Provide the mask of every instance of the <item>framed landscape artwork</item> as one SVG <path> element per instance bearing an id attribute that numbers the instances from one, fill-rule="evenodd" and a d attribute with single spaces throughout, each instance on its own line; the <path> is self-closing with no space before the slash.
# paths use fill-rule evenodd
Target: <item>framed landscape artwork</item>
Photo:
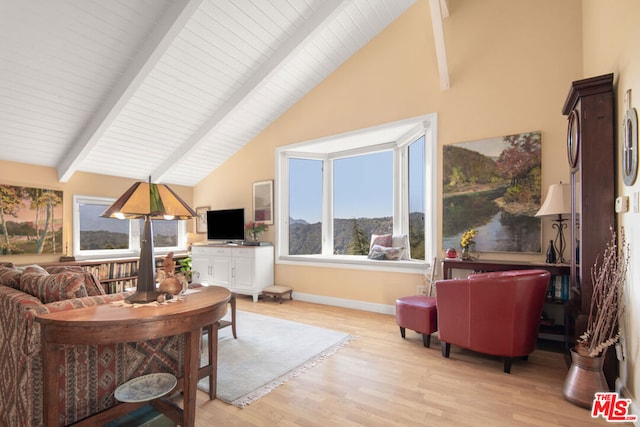
<path id="1" fill-rule="evenodd" d="M 63 231 L 63 192 L 47 189 L 4 185 L 0 185 L 0 255 L 21 254 L 55 254 L 64 252 Z"/>
<path id="2" fill-rule="evenodd" d="M 269 225 L 273 224 L 273 181 L 267 181 L 255 182 L 253 185 L 253 222 L 261 222 Z"/>
<path id="3" fill-rule="evenodd" d="M 465 230 L 472 228 L 478 231 L 475 250 L 479 252 L 508 252 L 541 253 L 541 220 L 535 217 L 541 203 L 541 132 L 537 131 L 443 146 L 443 248 L 460 248 L 461 236 Z"/>

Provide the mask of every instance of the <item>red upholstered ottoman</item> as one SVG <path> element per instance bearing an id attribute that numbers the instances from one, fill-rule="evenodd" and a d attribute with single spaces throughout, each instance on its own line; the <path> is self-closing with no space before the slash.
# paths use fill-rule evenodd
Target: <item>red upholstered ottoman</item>
<path id="1" fill-rule="evenodd" d="M 437 313 L 436 298 L 423 295 L 415 295 L 396 299 L 396 321 L 400 328 L 402 338 L 405 338 L 405 329 L 407 328 L 415 331 L 423 335 L 423 345 L 428 348 L 430 344 L 431 334 L 437 331 Z"/>

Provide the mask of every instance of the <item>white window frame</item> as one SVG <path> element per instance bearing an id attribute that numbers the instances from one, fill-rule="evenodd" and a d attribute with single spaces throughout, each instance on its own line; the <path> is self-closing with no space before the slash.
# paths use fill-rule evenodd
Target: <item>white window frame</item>
<path id="1" fill-rule="evenodd" d="M 287 264 L 396 271 L 422 271 L 430 265 L 437 252 L 437 224 L 438 214 L 437 187 L 438 144 L 437 139 L 437 113 L 430 114 L 357 131 L 281 147 L 276 150 L 276 163 L 275 167 L 277 188 L 275 196 L 276 246 L 276 263 Z M 425 141 L 425 260 L 375 261 L 361 255 L 333 255 L 333 222 L 332 191 L 323 191 L 322 238 L 322 253 L 311 255 L 288 255 L 289 231 L 289 173 L 288 166 L 290 157 L 323 160 L 323 188 L 332 189 L 332 159 L 391 149 L 394 149 L 394 185 L 393 234 L 408 233 L 408 145 L 424 135 Z M 346 150 L 326 148 L 341 146 L 340 141 L 372 141 L 368 143 L 355 142 L 353 147 Z"/>
<path id="2" fill-rule="evenodd" d="M 136 257 L 140 255 L 140 220 L 129 220 L 129 249 L 93 250 L 80 250 L 80 215 L 79 208 L 81 204 L 93 204 L 110 206 L 117 199 L 92 196 L 73 195 L 73 253 L 77 260 L 89 259 L 106 258 Z M 170 247 L 154 248 L 154 255 L 164 255 L 170 252 L 183 251 L 187 251 L 187 245 L 186 236 L 187 228 L 186 221 L 181 221 L 178 221 L 178 245 Z"/>

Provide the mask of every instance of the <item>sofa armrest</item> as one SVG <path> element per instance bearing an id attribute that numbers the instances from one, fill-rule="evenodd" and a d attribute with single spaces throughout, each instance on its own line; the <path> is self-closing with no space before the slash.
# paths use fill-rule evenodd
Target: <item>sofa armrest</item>
<path id="1" fill-rule="evenodd" d="M 117 293 L 115 294 L 109 294 L 75 298 L 53 302 L 45 304 L 40 303 L 40 305 L 29 309 L 23 314 L 26 321 L 24 334 L 25 340 L 25 354 L 37 353 L 40 349 L 40 324 L 34 320 L 36 316 L 51 313 L 71 310 L 98 305 L 107 304 L 116 301 L 121 301 L 131 293 Z"/>
<path id="2" fill-rule="evenodd" d="M 21 291 L 7 286 L 0 286 L 0 330 L 5 348 L 0 349 L 0 352 L 9 351 L 12 349 L 19 349 L 22 355 L 28 354 L 29 341 L 33 339 L 33 331 L 34 317 L 41 313 L 46 313 L 47 311 L 41 301 L 37 298 Z"/>
<path id="3" fill-rule="evenodd" d="M 44 304 L 45 313 L 39 313 L 37 314 L 51 313 L 82 308 L 111 303 L 112 302 L 124 300 L 127 296 L 131 294 L 129 291 L 124 293 L 121 293 L 98 295 L 69 299 Z"/>

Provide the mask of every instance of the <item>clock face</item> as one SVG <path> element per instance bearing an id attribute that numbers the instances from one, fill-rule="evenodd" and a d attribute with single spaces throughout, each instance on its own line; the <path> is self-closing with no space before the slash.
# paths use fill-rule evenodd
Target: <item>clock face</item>
<path id="1" fill-rule="evenodd" d="M 580 142 L 579 119 L 578 113 L 576 110 L 572 110 L 568 118 L 567 145 L 568 162 L 571 169 L 573 172 L 578 166 L 579 150 Z"/>

